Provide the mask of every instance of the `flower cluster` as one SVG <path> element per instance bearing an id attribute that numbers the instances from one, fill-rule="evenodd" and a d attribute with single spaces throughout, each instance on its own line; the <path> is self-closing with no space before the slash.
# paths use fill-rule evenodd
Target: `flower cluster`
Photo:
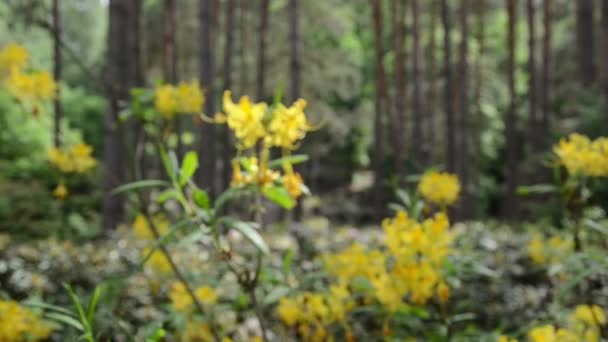
<path id="1" fill-rule="evenodd" d="M 170 119 L 177 113 L 186 114 L 201 113 L 205 99 L 204 94 L 197 81 L 193 80 L 191 83 L 181 82 L 176 86 L 167 84 L 157 87 L 155 97 L 155 106 L 157 111 L 165 118 Z"/>
<path id="2" fill-rule="evenodd" d="M 23 47 L 15 43 L 11 43 L 0 51 L 0 83 L 5 83 L 12 96 L 23 103 L 30 104 L 37 108 L 40 103 L 55 97 L 58 86 L 50 74 L 46 71 L 27 71 L 28 61 L 28 51 Z"/>
<path id="3" fill-rule="evenodd" d="M 528 254 L 534 263 L 539 265 L 559 263 L 566 256 L 572 251 L 572 244 L 570 240 L 557 235 L 545 240 L 542 235 L 536 233 L 529 242 L 527 248 Z"/>
<path id="4" fill-rule="evenodd" d="M 51 328 L 45 324 L 37 314 L 13 301 L 8 301 L 0 300 L 0 341 L 7 342 L 36 341 L 46 340 L 51 335 Z"/>
<path id="5" fill-rule="evenodd" d="M 190 312 L 193 307 L 193 300 L 186 287 L 182 282 L 174 282 L 171 286 L 168 295 L 172 306 L 176 311 L 183 312 Z M 203 305 L 208 306 L 215 304 L 220 296 L 214 288 L 207 286 L 200 286 L 193 291 L 196 297 Z"/>
<path id="6" fill-rule="evenodd" d="M 458 198 L 460 190 L 460 184 L 456 175 L 442 172 L 431 171 L 424 174 L 419 183 L 418 190 L 425 199 L 430 202 L 443 207 L 453 204 Z"/>
<path id="7" fill-rule="evenodd" d="M 292 165 L 287 158 L 293 150 L 297 149 L 298 143 L 311 128 L 305 113 L 306 101 L 302 99 L 298 100 L 290 107 L 279 104 L 270 108 L 265 102 L 254 103 L 246 96 L 241 97 L 238 103 L 233 103 L 230 91 L 225 91 L 223 100 L 224 114 L 216 114 L 214 121 L 218 123 L 226 123 L 236 137 L 239 156 L 232 161 L 232 187 L 241 187 L 252 185 L 263 187 L 273 185 L 281 186 L 291 198 L 296 199 L 301 196 L 305 189 L 302 177 L 299 173 L 295 172 Z M 270 149 L 274 147 L 282 149 L 284 160 L 281 164 L 284 173 L 269 168 Z"/>
<path id="8" fill-rule="evenodd" d="M 560 164 L 564 166 L 570 175 L 578 176 L 597 177 L 604 177 L 608 176 L 608 138 L 603 137 L 593 140 L 583 135 L 572 133 L 567 139 L 563 139 L 552 149 L 557 157 Z"/>
<path id="9" fill-rule="evenodd" d="M 566 327 L 559 327 L 549 324 L 534 328 L 528 332 L 528 340 L 531 342 L 574 342 L 578 341 L 595 342 L 600 341 L 600 328 L 606 324 L 606 318 L 604 310 L 600 307 L 596 305 L 578 305 L 571 315 Z"/>
<path id="10" fill-rule="evenodd" d="M 67 148 L 51 148 L 48 153 L 48 158 L 51 164 L 63 173 L 76 173 L 80 174 L 85 173 L 93 168 L 98 163 L 92 156 L 92 147 L 84 143 L 79 143 Z"/>

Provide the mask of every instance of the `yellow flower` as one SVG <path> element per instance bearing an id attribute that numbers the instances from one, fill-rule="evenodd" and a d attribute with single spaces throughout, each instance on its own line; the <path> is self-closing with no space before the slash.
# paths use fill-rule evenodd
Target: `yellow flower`
<path id="1" fill-rule="evenodd" d="M 181 339 L 181 342 L 211 342 L 215 340 L 210 327 L 207 323 L 199 322 L 195 322 L 189 321 L 187 324 Z"/>
<path id="2" fill-rule="evenodd" d="M 195 294 L 198 300 L 207 305 L 213 304 L 217 302 L 218 296 L 217 292 L 212 288 L 208 286 L 201 286 L 195 290 Z"/>
<path id="3" fill-rule="evenodd" d="M 164 117 L 168 119 L 173 117 L 177 110 L 178 105 L 177 101 L 177 97 L 175 95 L 175 88 L 170 85 L 162 85 L 157 87 L 155 97 L 155 106 L 157 111 Z"/>
<path id="4" fill-rule="evenodd" d="M 176 111 L 182 113 L 200 113 L 202 109 L 205 99 L 202 91 L 197 80 L 193 80 L 191 83 L 181 82 L 179 84 L 175 91 L 177 106 Z"/>
<path id="5" fill-rule="evenodd" d="M 92 147 L 84 143 L 79 143 L 69 148 L 60 149 L 54 148 L 49 149 L 47 156 L 49 162 L 62 172 L 65 173 L 85 173 L 96 166 L 97 162 L 91 155 L 92 153 Z"/>
<path id="6" fill-rule="evenodd" d="M 60 183 L 53 191 L 52 193 L 55 198 L 59 199 L 63 199 L 67 197 L 69 193 L 67 187 L 62 183 Z"/>
<path id="7" fill-rule="evenodd" d="M 293 172 L 288 172 L 283 176 L 282 181 L 283 185 L 291 197 L 295 199 L 299 198 L 302 194 L 302 188 L 303 182 L 302 178 L 300 174 L 292 171 Z"/>
<path id="8" fill-rule="evenodd" d="M 311 127 L 307 120 L 304 110 L 307 104 L 305 100 L 299 99 L 290 107 L 279 104 L 272 114 L 272 118 L 269 124 L 268 130 L 270 134 L 269 139 L 271 145 L 291 150 L 295 148 L 298 141 L 304 138 L 306 134 L 311 128 Z"/>
<path id="9" fill-rule="evenodd" d="M 604 310 L 600 306 L 596 305 L 578 305 L 575 309 L 571 316 L 571 318 L 575 321 L 581 322 L 589 326 L 602 326 L 606 324 L 606 316 Z"/>
<path id="10" fill-rule="evenodd" d="M 583 135 L 572 133 L 567 139 L 563 139 L 552 149 L 558 158 L 559 163 L 565 167 L 569 174 L 574 175 L 581 175 L 591 177 L 604 177 L 608 176 L 608 138 L 599 138 L 594 141 Z"/>
<path id="11" fill-rule="evenodd" d="M 172 269 L 169 261 L 163 252 L 159 250 L 154 250 L 145 265 L 155 272 L 164 275 L 170 273 Z M 142 254 L 144 257 L 149 255 L 151 251 L 151 248 L 145 248 Z"/>
<path id="12" fill-rule="evenodd" d="M 9 90 L 14 97 L 23 102 L 31 102 L 35 103 L 53 98 L 57 87 L 57 85 L 50 74 L 45 71 L 30 73 L 24 73 L 18 69 L 12 69 L 11 72 L 8 85 Z"/>
<path id="13" fill-rule="evenodd" d="M 51 333 L 51 329 L 32 311 L 20 305 L 14 301 L 8 301 L 0 300 L 0 341 L 7 342 L 36 341 L 40 341 L 47 340 Z"/>
<path id="14" fill-rule="evenodd" d="M 502 335 L 498 337 L 498 342 L 517 342 L 517 339 L 511 338 L 505 335 Z"/>
<path id="15" fill-rule="evenodd" d="M 12 42 L 5 47 L 0 51 L 0 71 L 4 72 L 9 71 L 13 69 L 20 69 L 24 68 L 27 64 L 28 60 L 28 52 L 25 48 L 20 45 L 16 43 Z"/>
<path id="16" fill-rule="evenodd" d="M 561 237 L 557 235 L 552 237 L 546 242 L 541 234 L 535 234 L 528 244 L 528 254 L 534 263 L 540 265 L 551 263 L 558 263 L 572 251 L 572 244 L 570 240 Z"/>
<path id="17" fill-rule="evenodd" d="M 155 237 L 149 225 L 148 220 L 144 214 L 138 213 L 132 225 L 133 225 L 133 230 L 136 237 L 147 240 L 154 240 Z M 153 218 L 155 226 L 159 232 L 160 236 L 164 236 L 169 230 L 169 222 L 166 217 L 161 215 L 157 215 Z"/>
<path id="18" fill-rule="evenodd" d="M 180 311 L 184 312 L 190 310 L 193 303 L 192 298 L 188 292 L 184 284 L 180 282 L 174 282 L 171 287 L 169 291 L 169 298 L 173 307 L 176 311 Z"/>
<path id="19" fill-rule="evenodd" d="M 451 295 L 451 291 L 450 289 L 445 282 L 441 282 L 437 287 L 436 292 L 437 290 L 437 297 L 440 303 L 442 304 L 446 304 L 449 299 Z"/>
<path id="20" fill-rule="evenodd" d="M 418 186 L 418 190 L 425 199 L 440 206 L 452 205 L 458 198 L 460 190 L 460 184 L 456 175 L 442 172 L 431 171 L 426 173 L 422 178 Z"/>
<path id="21" fill-rule="evenodd" d="M 263 103 L 252 103 L 247 96 L 241 97 L 238 105 L 232 102 L 231 95 L 231 91 L 224 91 L 223 101 L 223 105 L 228 126 L 234 133 L 240 146 L 246 149 L 254 147 L 258 141 L 266 135 L 266 131 L 263 122 L 267 109 L 267 104 Z"/>
<path id="22" fill-rule="evenodd" d="M 293 300 L 285 297 L 280 299 L 277 309 L 277 313 L 280 319 L 288 326 L 292 326 L 299 320 L 300 309 L 297 303 Z"/>

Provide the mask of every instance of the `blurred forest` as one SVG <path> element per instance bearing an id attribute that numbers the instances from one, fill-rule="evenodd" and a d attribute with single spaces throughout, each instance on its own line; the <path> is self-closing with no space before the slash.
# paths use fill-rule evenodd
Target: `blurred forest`
<path id="1" fill-rule="evenodd" d="M 0 333 L 0 341 L 58 340 L 82 334 L 86 340 L 183 341 L 265 340 L 348 341 L 404 341 L 410 337 L 422 341 L 511 341 L 510 336 L 524 338 L 534 322 L 550 322 L 575 304 L 607 307 L 608 281 L 606 269 L 608 185 L 589 169 L 604 163 L 608 151 L 574 172 L 556 146 L 573 131 L 589 138 L 589 144 L 608 133 L 608 0 L 5 0 L 0 3 L 0 49 L 16 43 L 27 51 L 29 71 L 49 71 L 56 85 L 48 101 L 34 104 L 20 98 L 1 77 L 18 75 L 0 55 L 0 299 L 47 301 L 56 309 L 73 303 L 75 293 L 95 299 L 95 286 L 129 273 L 129 285 L 106 285 L 108 311 L 73 324 L 54 318 L 66 326 L 27 340 Z M 302 317 L 291 322 L 283 310 L 272 324 L 274 305 L 289 294 L 330 288 L 331 281 L 308 279 L 294 285 L 298 276 L 318 271 L 326 253 L 341 253 L 371 267 L 357 248 L 343 249 L 354 241 L 390 251 L 389 265 L 400 257 L 389 244 L 391 232 L 384 221 L 385 238 L 379 238 L 378 223 L 395 212 L 407 212 L 424 227 L 443 222 L 434 212 L 448 214 L 454 230 L 470 237 L 456 243 L 461 252 L 430 286 L 440 301 L 424 310 L 426 299 L 404 309 L 368 313 L 366 296 L 348 309 L 350 319 L 309 323 Z M 140 256 L 144 279 L 153 279 L 145 263 L 168 268 L 185 287 L 181 294 L 199 304 L 185 280 L 218 279 L 213 285 L 218 289 L 232 271 L 241 290 L 213 312 L 237 311 L 236 328 L 221 325 L 203 304 L 204 327 L 193 328 L 193 315 L 180 316 L 155 304 L 169 290 L 163 281 L 145 284 L 133 272 Z M 307 116 L 290 144 L 259 138 L 247 145 L 232 120 L 231 104 L 248 114 L 243 95 L 255 104 L 268 103 L 269 113 L 277 108 Z M 433 200 L 423 191 L 425 174 L 456 175 L 458 200 Z M 604 341 L 608 336 L 604 315 L 594 327 L 570 339 L 538 339 L 528 334 L 529 341 Z M 284 170 L 269 174 L 277 189 L 237 179 L 241 172 L 263 174 L 266 161 Z M 226 269 L 216 270 L 196 264 L 234 258 L 251 268 L 255 276 Z M 264 263 L 255 252 L 240 248 L 229 236 L 236 229 L 264 253 L 277 252 Z M 129 227 L 151 231 L 153 243 L 145 247 L 124 237 Z M 171 256 L 170 243 L 184 249 L 172 257 L 205 270 L 180 272 Z M 185 95 L 165 114 L 161 95 L 183 90 Z M 68 171 L 61 163 L 61 151 L 84 159 Z M 253 192 L 225 206 L 230 191 L 241 186 Z M 376 279 L 367 285 L 349 285 L 351 295 L 366 286 L 382 293 Z M 203 237 L 173 227 L 183 225 L 203 228 Z M 261 264 L 286 272 L 280 282 Z M 555 254 L 579 256 L 557 266 Z M 5 311 L 0 304 L 0 330 L 8 328 Z M 451 181 L 442 179 L 434 194 L 445 192 Z M 465 298 L 447 310 L 446 298 Z M 550 239 L 555 232 L 570 242 Z M 242 126 L 258 120 L 246 115 Z M 229 215 L 247 218 L 234 224 Z M 538 256 L 544 245 L 553 252 Z M 149 292 L 126 289 L 150 286 Z M 37 276 L 49 283 L 36 287 Z M 60 283 L 72 284 L 66 295 Z M 227 227 L 220 235 L 214 224 Z M 38 303 L 36 309 L 54 311 Z M 376 298 L 384 306 L 391 300 Z M 281 321 L 288 327 L 273 329 Z M 258 307 L 256 293 L 264 299 Z"/>

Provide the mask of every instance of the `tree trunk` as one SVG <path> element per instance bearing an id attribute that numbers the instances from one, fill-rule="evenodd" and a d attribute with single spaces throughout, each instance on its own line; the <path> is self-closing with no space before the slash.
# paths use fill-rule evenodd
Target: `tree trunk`
<path id="1" fill-rule="evenodd" d="M 62 77 L 61 43 L 61 21 L 59 5 L 59 0 L 52 0 L 52 24 L 53 28 L 52 32 L 53 46 L 53 76 L 57 86 L 57 88 L 54 100 L 54 143 L 55 147 L 59 147 L 61 144 L 61 120 L 62 116 L 61 95 L 60 85 Z"/>
<path id="2" fill-rule="evenodd" d="M 240 7 L 240 45 L 241 49 L 240 80 L 240 87 L 241 95 L 246 95 L 248 92 L 249 79 L 249 75 L 247 59 L 247 52 L 250 51 L 248 35 L 250 28 L 248 20 L 248 8 L 249 10 L 248 2 L 243 2 Z"/>
<path id="3" fill-rule="evenodd" d="M 226 0 L 225 17 L 225 35 L 224 58 L 223 74 L 224 82 L 224 90 L 230 90 L 232 87 L 232 65 L 234 42 L 234 21 L 235 5 L 234 0 Z M 227 126 L 223 129 L 223 147 L 222 164 L 223 168 L 222 183 L 222 191 L 229 188 L 231 176 L 231 163 L 232 149 L 231 145 L 230 132 Z"/>
<path id="4" fill-rule="evenodd" d="M 550 85 L 551 53 L 552 27 L 552 14 L 553 0 L 543 0 L 543 19 L 544 33 L 542 45 L 542 71 L 541 103 L 542 115 L 541 120 L 542 134 L 540 134 L 542 141 L 543 148 L 548 148 L 550 140 L 549 138 L 550 130 Z"/>
<path id="5" fill-rule="evenodd" d="M 444 101 L 446 121 L 446 157 L 446 166 L 448 171 L 455 172 L 456 166 L 455 125 L 454 119 L 453 98 L 454 94 L 453 89 L 453 82 L 451 48 L 451 23 L 449 10 L 448 0 L 441 0 L 441 13 L 444 38 L 443 44 L 444 54 L 444 73 L 445 77 L 444 96 Z"/>
<path id="6" fill-rule="evenodd" d="M 505 122 L 506 138 L 506 153 L 505 172 L 506 186 L 505 197 L 503 205 L 503 213 L 506 218 L 513 219 L 517 210 L 516 190 L 518 173 L 517 156 L 518 145 L 516 140 L 516 132 L 517 128 L 516 121 L 515 65 L 515 44 L 516 6 L 516 0 L 507 0 L 508 22 L 508 87 L 510 103 Z"/>
<path id="7" fill-rule="evenodd" d="M 214 13 L 213 4 L 214 0 L 199 0 L 199 25 L 200 73 L 200 78 L 201 86 L 205 91 L 206 96 L 205 107 L 205 113 L 208 115 L 213 115 L 215 110 L 215 90 L 213 85 L 214 65 L 214 59 L 212 42 L 213 30 L 212 14 Z M 197 174 L 197 179 L 200 185 L 210 193 L 212 198 L 215 197 L 215 163 L 216 159 L 215 142 L 215 125 L 203 123 L 200 129 L 198 152 L 200 164 Z"/>
<path id="8" fill-rule="evenodd" d="M 529 77 L 528 88 L 529 106 L 528 129 L 528 138 L 529 152 L 533 155 L 540 151 L 540 147 L 538 143 L 539 134 L 538 129 L 539 121 L 537 117 L 537 81 L 536 58 L 536 12 L 534 0 L 527 0 L 527 10 L 528 32 L 529 37 L 528 44 L 529 55 L 528 58 L 528 69 Z"/>
<path id="9" fill-rule="evenodd" d="M 478 22 L 477 31 L 478 37 L 477 37 L 479 48 L 475 65 L 475 73 L 474 104 L 475 108 L 474 113 L 474 118 L 471 126 L 472 132 L 472 143 L 471 154 L 472 160 L 470 190 L 471 188 L 471 212 L 474 217 L 479 214 L 480 188 L 481 161 L 483 152 L 481 148 L 481 134 L 484 121 L 484 115 L 482 106 L 483 66 L 483 57 L 485 53 L 485 28 L 486 0 L 477 0 L 477 9 L 476 7 Z"/>
<path id="10" fill-rule="evenodd" d="M 583 85 L 588 86 L 594 82 L 595 75 L 594 54 L 594 17 L 593 13 L 594 9 L 594 0 L 577 0 L 576 5 L 576 27 L 577 63 L 579 80 Z"/>
<path id="11" fill-rule="evenodd" d="M 300 5 L 300 0 L 289 0 L 289 34 L 290 56 L 290 79 L 291 85 L 290 89 L 291 93 L 291 101 L 295 101 L 301 97 L 301 75 L 302 71 L 301 50 L 300 15 L 299 9 Z M 302 204 L 300 201 L 295 208 L 293 217 L 295 221 L 301 221 L 303 212 Z M 299 168 L 301 172 L 303 170 Z"/>
<path id="12" fill-rule="evenodd" d="M 471 218 L 471 205 L 472 207 L 469 173 L 469 145 L 470 141 L 469 126 L 469 74 L 468 51 L 469 28 L 468 21 L 468 16 L 470 5 L 470 0 L 461 0 L 460 14 L 461 38 L 459 53 L 460 64 L 459 67 L 460 80 L 459 85 L 460 92 L 459 97 L 459 122 L 458 126 L 459 130 L 458 148 L 460 157 L 458 161 L 459 169 L 458 173 L 462 183 L 462 199 L 463 197 L 461 215 L 462 218 Z"/>
<path id="13" fill-rule="evenodd" d="M 266 95 L 265 89 L 266 83 L 266 54 L 268 35 L 269 0 L 261 0 L 260 7 L 260 13 L 258 50 L 257 63 L 258 63 L 257 78 L 257 96 L 256 94 L 257 101 L 263 101 Z"/>
<path id="14" fill-rule="evenodd" d="M 420 53 L 420 28 L 419 19 L 420 15 L 419 10 L 419 0 L 411 0 L 413 21 L 412 33 L 413 37 L 413 69 L 412 73 L 413 89 L 413 95 L 412 108 L 413 112 L 412 139 L 412 155 L 419 171 L 424 167 L 426 163 L 423 159 L 424 157 L 422 148 L 424 144 L 423 124 L 424 116 L 422 112 L 421 97 L 421 81 L 420 76 L 421 72 Z"/>
<path id="15" fill-rule="evenodd" d="M 178 81 L 177 69 L 176 24 L 176 17 L 175 0 L 163 0 L 162 23 L 163 34 L 162 39 L 162 68 L 164 81 L 174 84 Z M 175 128 L 175 132 L 177 136 L 177 155 L 181 158 L 184 154 L 184 150 L 183 143 L 181 138 L 182 134 L 182 121 L 178 115 L 174 120 Z"/>
<path id="16" fill-rule="evenodd" d="M 393 31 L 393 47 L 395 55 L 394 62 L 394 80 L 395 84 L 394 107 L 395 112 L 393 117 L 392 132 L 388 132 L 392 135 L 392 143 L 394 152 L 395 166 L 395 173 L 399 184 L 402 184 L 405 178 L 404 165 L 404 136 L 405 128 L 404 126 L 407 95 L 405 83 L 405 37 L 404 23 L 405 17 L 405 5 L 402 0 L 391 0 L 392 12 L 391 16 Z"/>
<path id="17" fill-rule="evenodd" d="M 608 65 L 606 65 L 606 61 L 608 61 L 608 41 L 606 41 L 608 38 L 608 0 L 602 0 L 602 9 L 601 7 L 602 15 L 601 23 L 602 37 L 602 64 L 604 71 L 602 83 L 602 88 L 604 93 L 607 98 L 608 96 Z"/>
<path id="18" fill-rule="evenodd" d="M 111 195 L 111 191 L 126 181 L 126 171 L 124 164 L 126 157 L 125 149 L 123 145 L 123 130 L 119 122 L 118 117 L 120 110 L 119 103 L 128 99 L 130 87 L 132 83 L 132 59 L 129 55 L 130 47 L 130 35 L 124 32 L 130 32 L 131 8 L 129 0 L 111 0 L 109 6 L 108 48 L 107 89 L 108 109 L 104 117 L 103 183 L 102 216 L 102 226 L 105 232 L 113 229 L 123 220 L 124 214 L 123 197 Z"/>
<path id="19" fill-rule="evenodd" d="M 375 104 L 374 135 L 373 167 L 375 176 L 374 188 L 375 210 L 378 215 L 382 212 L 382 201 L 381 182 L 383 174 L 383 161 L 384 151 L 383 144 L 384 140 L 383 129 L 383 114 L 385 102 L 384 90 L 386 86 L 385 73 L 383 62 L 384 54 L 383 46 L 382 21 L 382 8 L 380 0 L 370 0 L 372 8 L 372 21 L 374 30 L 375 60 Z M 401 153 L 404 151 L 395 151 L 395 153 Z"/>
<path id="20" fill-rule="evenodd" d="M 426 109 L 427 117 L 425 129 L 426 133 L 425 152 L 428 156 L 428 161 L 430 165 L 432 165 L 437 162 L 438 158 L 435 141 L 436 139 L 435 130 L 437 126 L 436 123 L 436 113 L 437 107 L 435 103 L 438 92 L 436 69 L 436 55 L 437 43 L 436 39 L 437 23 L 437 6 L 438 2 L 436 0 L 432 0 L 430 4 L 430 35 L 427 53 L 427 69 L 428 85 L 426 102 Z"/>

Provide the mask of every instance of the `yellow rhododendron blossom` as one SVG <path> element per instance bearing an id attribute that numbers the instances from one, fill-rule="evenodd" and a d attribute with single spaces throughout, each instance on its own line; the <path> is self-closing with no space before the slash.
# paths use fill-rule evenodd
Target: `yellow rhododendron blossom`
<path id="1" fill-rule="evenodd" d="M 208 305 L 216 303 L 219 296 L 218 295 L 216 291 L 212 288 L 208 286 L 201 286 L 195 290 L 195 294 L 198 300 L 202 302 L 204 304 Z"/>
<path id="2" fill-rule="evenodd" d="M 279 317 L 287 326 L 293 326 L 297 321 L 300 313 L 300 309 L 298 305 L 295 300 L 285 297 L 280 299 L 279 303 L 276 310 Z"/>
<path id="3" fill-rule="evenodd" d="M 59 199 L 63 199 L 67 197 L 69 193 L 69 192 L 66 186 L 62 183 L 60 183 L 53 191 L 52 193 L 55 198 Z"/>
<path id="4" fill-rule="evenodd" d="M 190 310 L 193 303 L 192 298 L 188 292 L 184 284 L 180 282 L 174 282 L 171 286 L 169 292 L 169 298 L 173 307 L 177 311 L 182 311 L 182 312 Z"/>
<path id="5" fill-rule="evenodd" d="M 288 172 L 283 176 L 282 181 L 283 185 L 291 197 L 295 199 L 299 198 L 302 194 L 302 188 L 303 182 L 302 178 L 300 174 L 296 172 Z"/>
<path id="6" fill-rule="evenodd" d="M 207 323 L 201 322 L 194 322 L 190 321 L 187 324 L 180 341 L 183 342 L 210 342 L 215 340 L 210 327 Z"/>
<path id="7" fill-rule="evenodd" d="M 18 303 L 14 301 L 10 301 L 0 300 L 0 341 L 5 342 L 40 341 L 47 340 L 51 334 L 51 328 L 44 323 L 39 316 L 29 309 L 22 306 Z"/>
<path id="8" fill-rule="evenodd" d="M 425 199 L 440 206 L 445 206 L 453 204 L 458 198 L 460 190 L 460 183 L 456 175 L 440 172 L 432 171 L 423 175 L 418 185 L 418 190 Z"/>
<path id="9" fill-rule="evenodd" d="M 174 87 L 170 85 L 164 85 L 157 87 L 155 97 L 155 106 L 157 111 L 166 118 L 171 118 L 177 111 L 177 107 L 178 105 Z"/>
<path id="10" fill-rule="evenodd" d="M 273 146 L 279 147 L 290 150 L 295 149 L 297 142 L 305 137 L 306 133 L 311 129 L 311 127 L 307 120 L 304 110 L 306 106 L 306 101 L 302 99 L 299 99 L 290 107 L 279 104 L 272 114 L 272 118 L 268 126 L 270 144 Z"/>
<path id="11" fill-rule="evenodd" d="M 171 273 L 172 270 L 171 265 L 165 254 L 159 250 L 154 250 L 148 259 L 146 263 L 146 267 L 155 272 L 159 274 L 164 275 Z M 150 247 L 143 250 L 142 256 L 145 257 L 149 255 L 151 251 Z"/>
<path id="12" fill-rule="evenodd" d="M 25 102 L 38 102 L 52 99 L 55 95 L 57 85 L 50 74 L 45 71 L 30 73 L 24 73 L 18 69 L 12 69 L 8 83 L 8 88 L 12 95 L 19 100 Z"/>
<path id="13" fill-rule="evenodd" d="M 599 138 L 594 141 L 583 135 L 573 133 L 566 139 L 561 139 L 559 143 L 554 146 L 553 150 L 559 161 L 571 175 L 579 175 L 591 177 L 604 177 L 608 176 L 608 138 Z"/>
<path id="14" fill-rule="evenodd" d="M 150 227 L 147 217 L 144 214 L 138 213 L 132 225 L 133 225 L 133 230 L 136 237 L 147 240 L 154 240 L 155 237 Z M 168 220 L 163 215 L 157 215 L 153 218 L 154 224 L 160 236 L 164 236 L 169 230 L 170 225 Z"/>
<path id="15" fill-rule="evenodd" d="M 571 316 L 572 319 L 590 326 L 601 326 L 605 325 L 607 321 L 606 316 L 604 310 L 600 306 L 596 305 L 578 305 L 575 309 Z"/>
<path id="16" fill-rule="evenodd" d="M 442 304 L 446 304 L 450 298 L 451 294 L 451 290 L 450 289 L 445 282 L 441 282 L 437 287 L 436 292 L 437 290 L 437 297 L 440 303 Z"/>
<path id="17" fill-rule="evenodd" d="M 181 82 L 176 89 L 175 93 L 177 104 L 177 112 L 186 114 L 191 113 L 199 113 L 202 111 L 205 98 L 197 80 L 193 80 L 191 83 Z"/>
<path id="18" fill-rule="evenodd" d="M 518 342 L 517 339 L 508 337 L 508 336 L 503 335 L 499 336 L 499 337 L 497 342 Z"/>
<path id="19" fill-rule="evenodd" d="M 97 162 L 92 156 L 92 147 L 84 143 L 79 143 L 71 147 L 59 149 L 57 148 L 51 148 L 48 152 L 47 156 L 51 164 L 64 173 L 84 173 L 90 170 L 96 166 Z"/>
<path id="20" fill-rule="evenodd" d="M 541 234 L 535 234 L 527 245 L 528 254 L 534 263 L 540 265 L 551 263 L 558 263 L 565 257 L 572 252 L 572 244 L 570 240 L 557 235 L 552 237 L 546 241 Z"/>
<path id="21" fill-rule="evenodd" d="M 7 72 L 14 69 L 23 69 L 27 65 L 28 59 L 28 51 L 22 46 L 16 43 L 12 42 L 3 48 L 0 52 L 0 72 Z"/>
<path id="22" fill-rule="evenodd" d="M 225 91 L 223 98 L 223 106 L 227 124 L 229 128 L 233 131 L 238 141 L 240 147 L 247 149 L 254 147 L 258 141 L 266 135 L 266 132 L 263 121 L 267 110 L 267 103 L 252 103 L 247 96 L 241 97 L 237 105 L 231 100 L 231 91 Z"/>

